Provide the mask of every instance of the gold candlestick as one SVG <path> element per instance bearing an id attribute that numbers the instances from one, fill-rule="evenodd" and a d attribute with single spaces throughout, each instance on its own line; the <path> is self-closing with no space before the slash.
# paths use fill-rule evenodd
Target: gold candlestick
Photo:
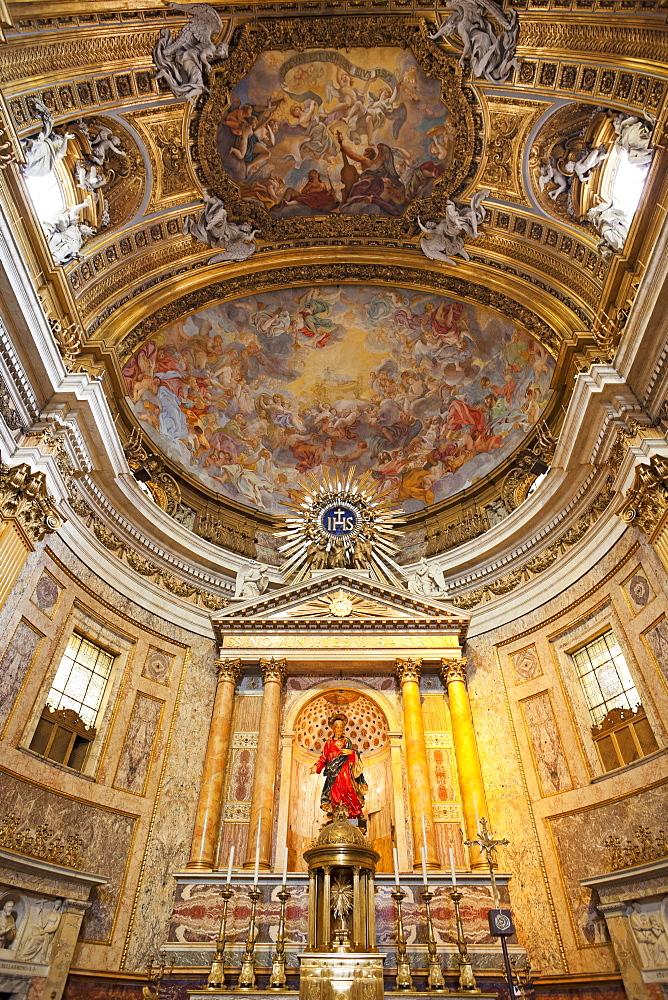
<path id="1" fill-rule="evenodd" d="M 281 906 L 278 929 L 275 955 L 273 960 L 271 976 L 269 982 L 270 988 L 277 989 L 286 989 L 285 960 L 285 915 L 286 905 L 291 896 L 290 892 L 284 885 L 278 894 Z"/>
<path id="2" fill-rule="evenodd" d="M 422 893 L 425 904 L 427 921 L 428 937 L 428 967 L 427 990 L 446 991 L 441 963 L 437 955 L 436 944 L 433 929 L 433 925 L 430 907 L 430 903 L 433 898 L 433 893 L 425 886 Z"/>
<path id="3" fill-rule="evenodd" d="M 396 990 L 408 990 L 413 988 L 410 966 L 407 953 L 405 935 L 402 914 L 402 902 L 406 895 L 405 891 L 397 885 L 391 894 L 397 905 L 397 942 L 396 959 L 397 963 Z"/>
<path id="4" fill-rule="evenodd" d="M 471 960 L 468 952 L 461 919 L 459 904 L 463 894 L 455 887 L 449 893 L 454 904 L 456 921 L 459 970 L 459 988 L 461 990 L 473 993 L 480 993 L 473 973 Z"/>
<path id="5" fill-rule="evenodd" d="M 207 982 L 207 989 L 219 989 L 224 987 L 225 974 L 224 971 L 224 952 L 228 906 L 230 900 L 233 894 L 232 887 L 228 884 L 221 891 L 221 895 L 223 899 L 223 906 L 218 936 L 216 942 L 216 949 Z"/>
<path id="6" fill-rule="evenodd" d="M 261 892 L 256 886 L 250 891 L 249 896 L 251 900 L 251 912 L 249 926 L 246 941 L 245 952 L 242 959 L 241 969 L 238 981 L 238 989 L 251 990 L 256 987 L 255 970 L 255 919 L 257 902 L 261 896 Z"/>

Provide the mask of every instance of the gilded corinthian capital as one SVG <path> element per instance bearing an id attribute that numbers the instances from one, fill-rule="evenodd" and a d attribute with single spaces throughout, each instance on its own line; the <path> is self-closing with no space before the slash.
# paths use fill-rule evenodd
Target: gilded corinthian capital
<path id="1" fill-rule="evenodd" d="M 287 663 L 286 659 L 277 660 L 272 657 L 270 660 L 260 659 L 260 668 L 264 681 L 277 681 L 279 684 L 283 682 L 287 668 Z"/>
<path id="2" fill-rule="evenodd" d="M 230 681 L 236 683 L 242 671 L 242 664 L 240 659 L 229 659 L 217 659 L 216 664 L 219 681 Z"/>
<path id="3" fill-rule="evenodd" d="M 623 520 L 636 526 L 649 535 L 660 525 L 668 511 L 668 459 L 655 454 L 651 460 L 650 464 L 642 463 L 636 466 L 634 484 L 626 495 L 626 502 L 620 513 Z"/>
<path id="4" fill-rule="evenodd" d="M 419 682 L 421 673 L 422 659 L 405 658 L 407 659 L 397 659 L 395 662 L 395 672 L 400 684 L 410 681 Z"/>
<path id="5" fill-rule="evenodd" d="M 450 683 L 456 681 L 466 682 L 466 670 L 468 658 L 463 658 L 449 659 L 441 659 L 441 675 L 446 686 Z"/>
<path id="6" fill-rule="evenodd" d="M 45 534 L 57 531 L 62 523 L 62 518 L 56 506 L 55 500 L 47 491 L 46 478 L 43 472 L 32 472 L 26 463 L 11 468 L 0 465 L 0 516 L 7 518 L 16 518 L 33 542 L 41 540 Z"/>

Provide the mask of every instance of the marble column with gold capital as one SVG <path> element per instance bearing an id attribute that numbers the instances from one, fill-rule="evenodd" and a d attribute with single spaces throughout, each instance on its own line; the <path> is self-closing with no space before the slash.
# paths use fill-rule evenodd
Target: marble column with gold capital
<path id="1" fill-rule="evenodd" d="M 223 787 L 230 741 L 235 690 L 242 668 L 240 659 L 217 660 L 218 679 L 193 835 L 190 860 L 187 865 L 187 869 L 209 870 L 213 868 L 220 827 L 223 801 Z"/>
<path id="2" fill-rule="evenodd" d="M 259 861 L 261 870 L 268 870 L 271 865 L 271 853 L 275 789 L 278 759 L 281 701 L 281 691 L 287 665 L 286 659 L 276 660 L 272 658 L 268 660 L 261 659 L 260 664 L 264 685 L 260 717 L 258 743 L 251 801 L 249 831 L 244 868 L 254 867 L 256 846 L 259 832 Z"/>
<path id="3" fill-rule="evenodd" d="M 428 769 L 419 681 L 421 670 L 421 659 L 396 659 L 396 673 L 401 686 L 403 707 L 405 752 L 414 849 L 414 870 L 421 868 L 421 846 L 423 842 L 423 817 L 427 843 L 427 865 L 431 868 L 439 868 L 437 852 L 431 790 Z"/>
<path id="4" fill-rule="evenodd" d="M 453 739 L 466 829 L 466 840 L 478 839 L 476 813 L 481 819 L 484 815 L 489 821 L 479 757 L 466 681 L 467 658 L 441 659 L 441 674 L 448 691 Z M 478 847 L 469 847 L 471 867 L 475 869 L 486 869 L 487 865 Z"/>

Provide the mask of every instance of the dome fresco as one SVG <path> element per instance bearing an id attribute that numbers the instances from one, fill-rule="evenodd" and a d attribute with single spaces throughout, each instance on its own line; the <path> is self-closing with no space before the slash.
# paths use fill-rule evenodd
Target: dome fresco
<path id="1" fill-rule="evenodd" d="M 129 401 L 141 426 L 160 450 L 209 489 L 250 507 L 279 513 L 286 495 L 308 472 L 370 469 L 405 512 L 416 511 L 448 498 L 487 475 L 519 445 L 546 408 L 554 364 L 544 348 L 522 328 L 484 308 L 426 292 L 382 286 L 334 285 L 300 287 L 258 294 L 213 306 L 171 324 L 137 348 L 123 369 Z"/>

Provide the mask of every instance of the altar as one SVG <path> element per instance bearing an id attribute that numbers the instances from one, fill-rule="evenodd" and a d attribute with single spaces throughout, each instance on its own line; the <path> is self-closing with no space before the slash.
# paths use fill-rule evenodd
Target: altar
<path id="1" fill-rule="evenodd" d="M 375 859 L 371 892 L 366 888 L 367 913 L 373 916 L 374 990 L 393 990 L 397 979 L 397 876 L 403 891 L 403 931 L 412 992 L 428 987 L 430 953 L 436 953 L 449 989 L 457 988 L 461 957 L 452 891 L 452 863 L 459 888 L 461 916 L 472 970 L 498 978 L 504 968 L 499 939 L 491 936 L 486 914 L 495 904 L 488 867 L 476 843 L 480 819 L 488 813 L 466 683 L 467 659 L 461 654 L 470 616 L 452 605 L 373 580 L 363 571 L 341 570 L 313 574 L 309 580 L 236 603 L 211 617 L 219 646 L 218 683 L 189 861 L 184 871 L 175 873 L 176 895 L 164 951 L 177 967 L 208 972 L 216 954 L 225 888 L 229 884 L 223 956 L 227 990 L 235 990 L 242 975 L 251 922 L 255 978 L 243 991 L 268 988 L 280 933 L 284 938 L 285 989 L 297 990 L 305 971 L 330 935 L 313 944 L 308 904 L 316 892 L 307 860 L 330 816 L 320 807 L 324 776 L 313 773 L 338 716 L 346 721 L 341 733 L 358 755 L 365 785 L 360 833 Z M 508 874 L 498 871 L 498 905 L 509 907 Z M 518 968 L 524 963 L 525 951 L 510 937 L 509 953 Z M 431 894 L 429 931 L 425 917 L 424 877 Z M 308 1000 L 325 1000 L 313 985 Z M 285 903 L 281 898 L 286 851 Z"/>

